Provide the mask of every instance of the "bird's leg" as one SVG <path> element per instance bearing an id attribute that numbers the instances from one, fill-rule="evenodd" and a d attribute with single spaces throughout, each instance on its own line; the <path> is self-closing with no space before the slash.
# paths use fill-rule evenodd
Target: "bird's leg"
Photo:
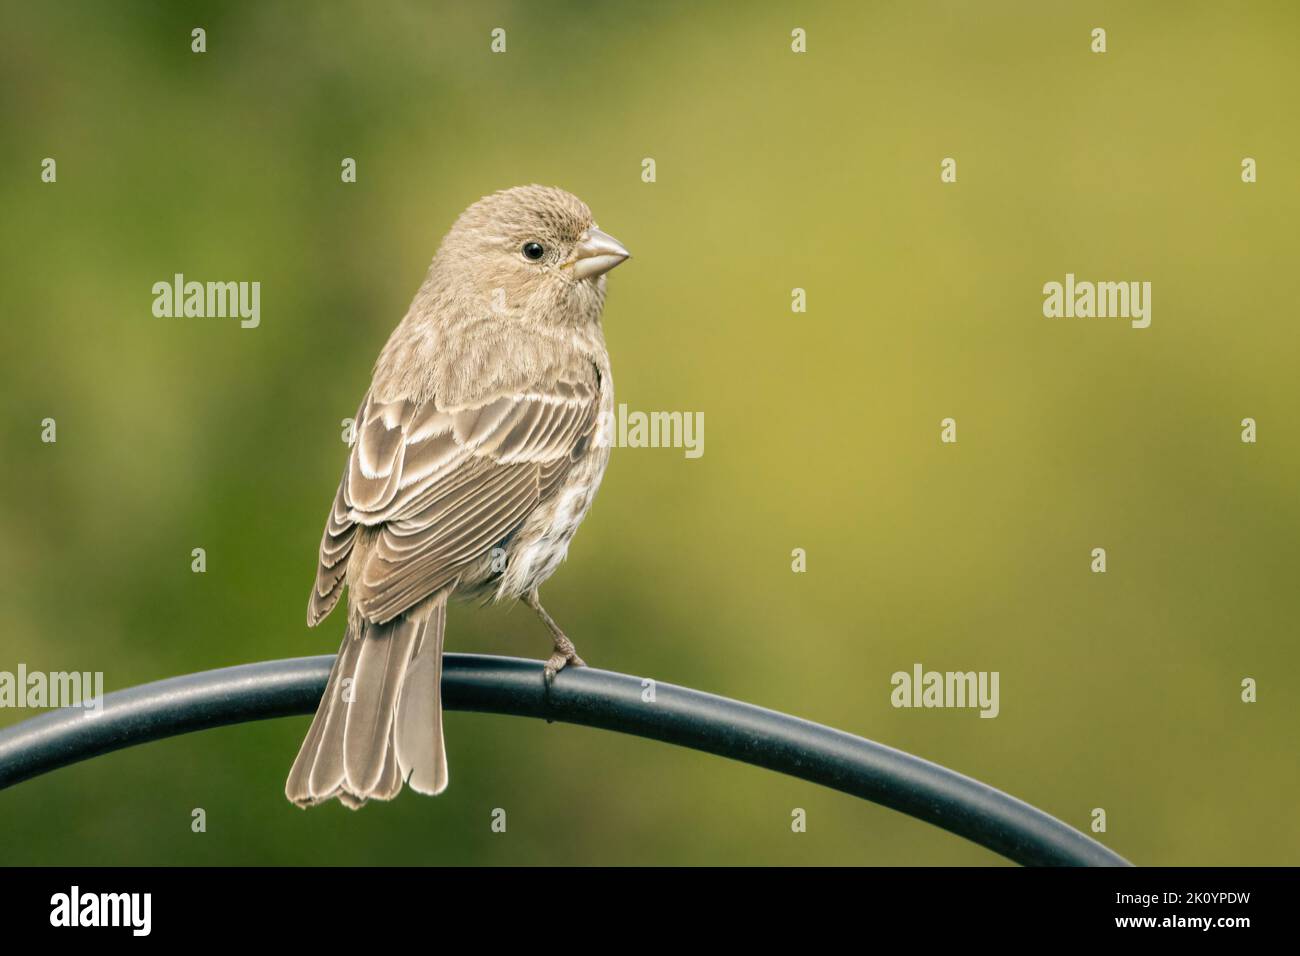
<path id="1" fill-rule="evenodd" d="M 553 652 L 544 667 L 544 675 L 548 684 L 552 681 L 557 673 L 569 664 L 581 667 L 587 665 L 578 655 L 574 644 L 545 610 L 540 602 L 539 591 L 535 588 L 522 598 L 526 605 L 536 612 L 553 636 Z"/>

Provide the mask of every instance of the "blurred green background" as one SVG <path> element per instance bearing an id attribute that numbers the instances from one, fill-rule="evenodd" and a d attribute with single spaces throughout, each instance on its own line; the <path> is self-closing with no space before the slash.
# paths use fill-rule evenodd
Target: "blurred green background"
<path id="1" fill-rule="evenodd" d="M 544 596 L 590 663 L 760 703 L 882 741 L 978 777 L 1086 830 L 1094 806 L 1108 811 L 1107 844 L 1142 864 L 1298 864 L 1296 704 L 1300 438 L 1295 291 L 1300 8 L 1290 3 L 847 3 L 787 4 L 5 3 L 0 53 L 3 363 L 3 670 L 104 670 L 109 689 L 240 662 L 335 651 L 342 618 L 310 632 L 303 621 L 319 536 L 345 457 L 339 421 L 355 412 L 375 355 L 406 308 L 445 229 L 471 200 L 502 187 L 536 181 L 574 190 L 636 257 L 610 277 L 605 323 L 619 399 L 634 409 L 704 411 L 705 456 L 668 449 L 616 449 L 596 506 Z M 281 793 L 308 717 L 210 731 L 99 758 L 0 793 L 0 861 L 17 864 L 217 863 L 998 864 L 994 854 L 899 814 L 775 774 L 633 737 L 509 718 L 453 713 L 446 720 L 453 783 L 445 797 L 300 812 Z M 891 708 L 889 675 L 912 667 L 1001 672 L 1001 715 Z M 1043 318 L 1041 286 L 1070 272 L 1082 279 L 1152 281 L 1153 324 Z M 197 280 L 260 280 L 262 327 L 243 331 L 233 319 L 154 319 L 151 285 L 178 272 Z M 543 657 L 548 638 L 527 609 L 457 607 L 450 617 L 449 650 Z M 1108 549 L 1109 573 L 1089 573 L 1091 548 Z M 940 444 L 939 421 L 957 419 L 959 443 Z M 1259 421 L 1258 445 L 1239 441 L 1244 416 Z M 1242 157 L 1258 159 L 1259 183 L 1240 182 Z M 340 183 L 341 158 L 357 158 L 359 182 Z M 944 156 L 958 159 L 958 183 L 939 183 Z M 1109 53 L 1089 52 L 1094 26 L 1107 28 Z M 207 28 L 208 53 L 190 53 L 192 27 Z M 489 52 L 490 29 L 507 29 L 507 54 Z M 1239 702 L 1245 676 L 1259 681 L 1259 703 Z M 807 289 L 808 313 L 791 314 L 791 288 Z M 39 442 L 44 417 L 58 420 L 58 444 Z M 807 29 L 808 53 L 790 52 L 792 28 Z M 208 573 L 190 572 L 193 547 L 207 549 Z M 808 833 L 791 833 L 793 807 L 808 810 Z M 58 160 L 56 185 L 39 181 L 45 156 Z M 808 572 L 791 573 L 794 547 L 808 549 Z M 657 160 L 657 183 L 641 182 L 642 158 Z M 207 833 L 190 832 L 194 807 L 207 810 Z M 495 807 L 507 809 L 508 832 L 490 832 Z M 35 712 L 0 710 L 5 727 Z"/>

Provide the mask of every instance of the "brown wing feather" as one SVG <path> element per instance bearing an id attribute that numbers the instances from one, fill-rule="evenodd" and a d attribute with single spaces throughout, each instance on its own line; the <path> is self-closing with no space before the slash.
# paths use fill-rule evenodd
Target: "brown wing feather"
<path id="1" fill-rule="evenodd" d="M 314 626 L 329 614 L 337 602 L 342 591 L 349 558 L 355 538 L 357 527 L 350 517 L 345 499 L 345 478 L 340 484 L 325 527 L 320 547 L 317 576 L 308 607 L 308 626 Z"/>
<path id="2" fill-rule="evenodd" d="M 588 376 L 559 381 L 549 388 L 521 394 L 491 396 L 470 407 L 451 410 L 438 407 L 436 401 L 418 405 L 408 400 L 381 403 L 368 394 L 357 417 L 357 437 L 322 538 L 316 583 L 309 604 L 308 622 L 314 625 L 336 605 L 346 577 L 353 588 L 352 604 L 368 619 L 383 624 L 452 582 L 517 528 L 540 501 L 552 493 L 595 430 L 599 405 L 598 382 L 593 368 Z M 372 529 L 360 566 L 347 575 L 357 533 L 360 526 Z"/>

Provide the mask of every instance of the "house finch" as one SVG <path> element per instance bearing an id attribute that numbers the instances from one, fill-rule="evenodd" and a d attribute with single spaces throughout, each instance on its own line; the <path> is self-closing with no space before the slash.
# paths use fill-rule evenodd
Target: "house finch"
<path id="1" fill-rule="evenodd" d="M 533 185 L 501 191 L 470 205 L 445 237 L 413 302 L 381 353 L 356 418 L 356 438 L 324 530 L 307 622 L 314 627 L 333 609 L 346 583 L 349 592 L 347 629 L 319 707 L 287 780 L 286 796 L 301 807 L 335 798 L 355 809 L 370 799 L 392 799 L 406 782 L 419 793 L 438 794 L 449 783 L 439 693 L 447 601 L 455 598 L 521 599 L 537 613 L 553 636 L 554 650 L 544 669 L 548 683 L 566 664 L 584 665 L 573 644 L 543 609 L 538 590 L 565 557 L 569 542 L 591 505 L 610 455 L 606 435 L 613 406 L 610 365 L 600 323 L 607 272 L 630 256 L 620 243 L 597 228 L 585 203 L 561 189 Z"/>

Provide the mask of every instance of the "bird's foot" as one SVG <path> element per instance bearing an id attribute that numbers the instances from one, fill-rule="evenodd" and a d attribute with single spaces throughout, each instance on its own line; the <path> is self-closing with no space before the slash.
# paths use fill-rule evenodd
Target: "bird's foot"
<path id="1" fill-rule="evenodd" d="M 567 666 L 586 667 L 586 662 L 578 656 L 575 645 L 563 634 L 556 634 L 554 641 L 554 652 L 546 662 L 544 666 L 544 677 L 548 685 L 553 681 L 556 675 Z"/>
<path id="2" fill-rule="evenodd" d="M 553 653 L 544 665 L 544 678 L 548 689 L 557 674 L 567 666 L 586 667 L 586 663 L 578 656 L 575 645 L 567 637 L 558 625 L 542 607 L 538 590 L 534 589 L 522 598 L 526 604 L 536 612 L 553 636 Z"/>

